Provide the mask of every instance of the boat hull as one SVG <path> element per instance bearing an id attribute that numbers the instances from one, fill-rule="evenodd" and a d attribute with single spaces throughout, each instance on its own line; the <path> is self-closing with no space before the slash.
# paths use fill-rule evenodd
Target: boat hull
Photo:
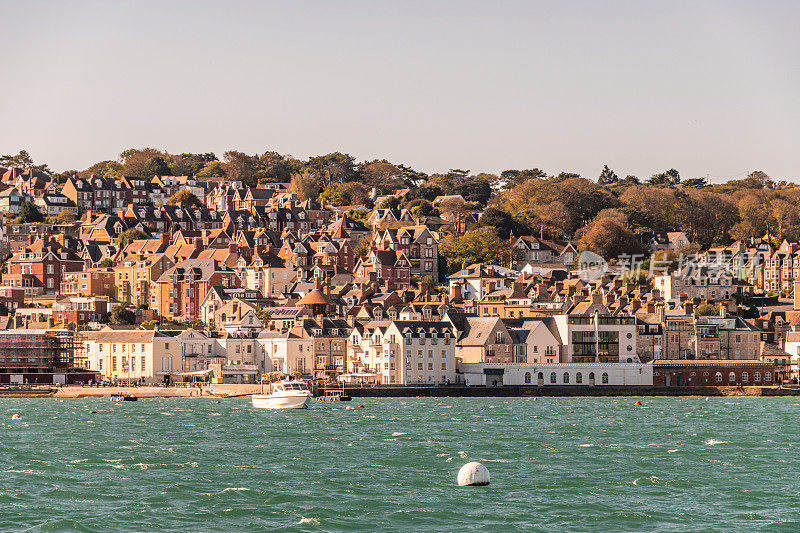
<path id="1" fill-rule="evenodd" d="M 312 402 L 313 397 L 310 393 L 298 394 L 257 394 L 252 396 L 252 404 L 254 408 L 267 409 L 300 409 L 309 408 Z"/>

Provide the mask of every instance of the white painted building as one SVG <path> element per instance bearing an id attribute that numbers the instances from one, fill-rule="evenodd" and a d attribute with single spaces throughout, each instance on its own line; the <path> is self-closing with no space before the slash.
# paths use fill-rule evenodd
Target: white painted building
<path id="1" fill-rule="evenodd" d="M 640 361 L 636 349 L 637 331 L 634 316 L 612 315 L 602 306 L 598 307 L 596 302 L 582 302 L 567 314 L 554 316 L 562 344 L 562 354 L 561 361 L 567 363 L 577 362 L 581 363 L 604 362 L 634 363 Z"/>
<path id="2" fill-rule="evenodd" d="M 348 346 L 348 374 L 379 374 L 383 384 L 403 384 L 407 385 L 422 384 L 431 385 L 456 382 L 456 336 L 451 324 L 443 321 L 373 321 L 352 331 Z"/>
<path id="3" fill-rule="evenodd" d="M 271 372 L 282 372 L 291 373 L 298 372 L 304 375 L 311 375 L 314 370 L 314 363 L 313 338 L 303 338 L 289 331 L 281 333 L 272 331 L 262 331 L 256 339 L 260 347 L 256 362 L 262 373 Z"/>
<path id="4" fill-rule="evenodd" d="M 504 279 L 518 275 L 517 271 L 495 265 L 473 264 L 448 277 L 450 293 L 455 299 L 472 300 L 481 300 L 487 294 L 504 287 Z"/>
<path id="5" fill-rule="evenodd" d="M 103 379 L 111 381 L 125 380 L 142 381 L 148 385 L 160 383 L 174 374 L 181 371 L 182 361 L 182 345 L 172 337 L 162 336 L 153 331 L 125 331 L 102 331 L 89 333 L 85 342 L 86 353 L 90 369 L 98 371 Z"/>
<path id="6" fill-rule="evenodd" d="M 491 387 L 514 386 L 612 386 L 653 386 L 653 368 L 651 364 L 629 363 L 590 363 L 578 364 L 574 363 L 548 364 L 512 363 L 461 363 L 459 370 L 467 386 L 486 386 Z"/>

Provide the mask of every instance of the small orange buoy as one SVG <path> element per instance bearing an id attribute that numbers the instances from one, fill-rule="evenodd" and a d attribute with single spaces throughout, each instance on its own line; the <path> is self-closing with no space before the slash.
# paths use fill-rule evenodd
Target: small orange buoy
<path id="1" fill-rule="evenodd" d="M 91 410 L 90 409 L 89 414 L 95 414 L 98 412 L 95 410 Z"/>
<path id="2" fill-rule="evenodd" d="M 635 406 L 642 406 L 642 405 L 641 401 L 637 401 L 636 403 L 635 401 Z"/>
<path id="3" fill-rule="evenodd" d="M 16 414 L 12 415 L 12 420 L 21 420 L 22 418 L 20 414 Z"/>

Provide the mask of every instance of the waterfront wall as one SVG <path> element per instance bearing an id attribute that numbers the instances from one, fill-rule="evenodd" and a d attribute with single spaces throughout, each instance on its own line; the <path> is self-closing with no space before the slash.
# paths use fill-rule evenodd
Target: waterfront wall
<path id="1" fill-rule="evenodd" d="M 624 396 L 792 396 L 800 396 L 800 389 L 790 389 L 774 387 L 718 387 L 714 386 L 680 387 L 618 386 L 581 387 L 577 386 L 548 386 L 542 387 L 520 386 L 488 387 L 445 387 L 382 386 L 374 388 L 346 388 L 346 393 L 354 398 L 361 397 L 532 397 L 601 397 Z"/>

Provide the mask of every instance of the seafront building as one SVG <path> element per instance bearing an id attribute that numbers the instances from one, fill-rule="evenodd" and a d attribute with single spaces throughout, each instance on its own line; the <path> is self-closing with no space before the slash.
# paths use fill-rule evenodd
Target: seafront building
<path id="1" fill-rule="evenodd" d="M 441 195 L 438 201 L 463 209 L 463 213 L 427 214 L 412 208 L 363 205 L 337 207 L 298 197 L 287 183 L 246 185 L 238 181 L 192 176 L 119 177 L 71 176 L 61 185 L 39 171 L 0 168 L 0 251 L 7 263 L 0 279 L 0 333 L 19 336 L 26 330 L 46 344 L 56 342 L 41 332 L 58 328 L 70 333 L 79 349 L 66 368 L 45 357 L 8 354 L 1 379 L 65 381 L 79 380 L 130 381 L 149 384 L 204 380 L 249 384 L 270 373 L 320 380 L 403 386 L 440 386 L 444 384 L 547 386 L 603 386 L 605 373 L 610 384 L 639 383 L 637 375 L 668 387 L 721 381 L 765 385 L 797 376 L 800 359 L 800 311 L 747 309 L 740 303 L 752 294 L 792 288 L 800 278 L 800 244 L 783 242 L 777 250 L 765 239 L 752 239 L 695 255 L 699 268 L 682 267 L 648 282 L 607 273 L 593 280 L 579 274 L 579 242 L 511 234 L 502 264 L 456 264 L 442 253 L 442 240 L 455 238 L 480 222 L 482 211 L 457 194 Z M 687 244 L 686 233 L 654 235 L 652 248 L 676 252 Z M 25 201 L 34 201 L 50 219 L 25 224 L 15 219 Z M 190 208 L 167 204 L 167 199 L 179 191 L 190 191 L 197 199 Z M 404 199 L 409 188 L 372 195 Z M 754 363 L 773 364 L 772 370 L 759 369 L 757 381 Z M 29 372 L 22 359 L 37 359 Z"/>
<path id="2" fill-rule="evenodd" d="M 654 386 L 653 364 L 585 363 L 540 363 L 536 364 L 526 363 L 464 363 L 459 366 L 466 386 L 500 387 L 505 386 L 534 386 L 538 387 L 553 386 L 585 386 L 589 387 L 602 386 Z"/>

